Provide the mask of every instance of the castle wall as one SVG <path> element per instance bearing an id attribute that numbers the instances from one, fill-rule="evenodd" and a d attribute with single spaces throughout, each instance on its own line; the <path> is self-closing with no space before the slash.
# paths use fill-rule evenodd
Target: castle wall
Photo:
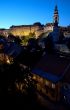
<path id="1" fill-rule="evenodd" d="M 29 35 L 29 33 L 35 33 L 37 38 L 40 34 L 41 32 L 42 34 L 41 28 L 43 27 L 39 26 L 35 26 L 31 25 L 27 26 L 26 25 L 24 26 L 14 26 L 10 28 L 9 33 L 13 34 L 15 36 L 20 36 L 20 37 Z"/>
<path id="2" fill-rule="evenodd" d="M 53 31 L 53 27 L 54 27 L 53 23 L 47 23 L 46 25 L 19 25 L 19 26 L 11 26 L 9 29 L 0 29 L 0 35 L 5 35 L 7 37 L 9 33 L 13 34 L 14 36 L 19 36 L 20 37 L 29 35 L 30 33 L 35 33 L 37 39 L 42 33 L 52 32 Z M 70 34 L 69 35 L 65 33 L 68 31 L 68 28 L 67 27 L 59 27 L 60 29 L 65 34 L 65 36 L 70 36 Z M 69 33 L 70 33 L 70 32 Z"/>
<path id="3" fill-rule="evenodd" d="M 14 27 L 10 28 L 9 32 L 15 36 L 24 36 L 29 35 L 30 31 L 30 27 Z"/>
<path id="4" fill-rule="evenodd" d="M 44 32 L 49 32 L 47 31 L 51 32 L 50 31 L 52 32 L 53 30 L 53 26 L 54 28 L 53 23 L 49 23 L 45 25 L 44 28 Z"/>
<path id="5" fill-rule="evenodd" d="M 39 30 L 35 32 L 36 38 L 38 38 L 43 32 L 44 34 L 44 29 L 40 29 L 42 30 Z"/>

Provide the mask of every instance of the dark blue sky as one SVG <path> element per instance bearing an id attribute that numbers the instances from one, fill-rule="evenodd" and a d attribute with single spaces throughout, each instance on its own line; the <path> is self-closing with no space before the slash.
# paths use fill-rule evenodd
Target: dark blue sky
<path id="1" fill-rule="evenodd" d="M 42 22 L 40 23 L 45 24 L 49 22 L 53 22 L 53 16 L 54 8 L 56 4 L 58 5 L 59 15 L 59 25 L 66 26 L 70 24 L 70 0 L 0 0 L 0 28 L 8 28 L 12 25 L 18 25 L 29 24 L 33 24 L 35 22 Z"/>

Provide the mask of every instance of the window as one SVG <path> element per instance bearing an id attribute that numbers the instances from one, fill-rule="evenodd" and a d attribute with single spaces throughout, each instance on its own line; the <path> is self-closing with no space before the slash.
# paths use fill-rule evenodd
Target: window
<path id="1" fill-rule="evenodd" d="M 39 76 L 37 76 L 37 80 L 39 83 L 43 83 L 43 78 Z"/>
<path id="2" fill-rule="evenodd" d="M 49 84 L 49 81 L 46 80 L 46 86 L 50 85 Z"/>
<path id="3" fill-rule="evenodd" d="M 36 76 L 34 74 L 33 77 L 34 81 L 36 78 Z"/>
<path id="4" fill-rule="evenodd" d="M 55 88 L 55 84 L 52 83 L 52 88 L 54 89 Z"/>

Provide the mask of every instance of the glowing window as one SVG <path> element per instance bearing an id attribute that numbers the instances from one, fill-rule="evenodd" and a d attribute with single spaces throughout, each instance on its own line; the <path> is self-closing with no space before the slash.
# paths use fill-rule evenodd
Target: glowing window
<path id="1" fill-rule="evenodd" d="M 52 83 L 52 88 L 54 89 L 55 88 L 55 84 Z"/>

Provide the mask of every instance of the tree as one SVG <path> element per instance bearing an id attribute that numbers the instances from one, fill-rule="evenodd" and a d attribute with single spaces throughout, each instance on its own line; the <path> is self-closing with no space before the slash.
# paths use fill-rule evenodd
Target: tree
<path id="1" fill-rule="evenodd" d="M 34 38 L 35 38 L 35 33 L 29 33 L 29 35 L 25 36 L 22 37 L 22 40 L 21 44 L 23 45 L 27 45 L 29 40 L 29 39 Z"/>
<path id="2" fill-rule="evenodd" d="M 10 42 L 14 42 L 15 38 L 15 36 L 13 34 L 9 33 L 8 38 L 9 43 Z"/>
<path id="3" fill-rule="evenodd" d="M 16 36 L 14 40 L 15 43 L 20 44 L 21 44 L 22 41 L 21 40 L 19 37 L 20 36 Z"/>
<path id="4" fill-rule="evenodd" d="M 5 39 L 7 37 L 1 34 L 0 35 L 0 39 Z"/>
<path id="5" fill-rule="evenodd" d="M 8 36 L 8 40 L 11 42 L 16 42 L 14 43 L 20 44 L 21 42 L 21 38 L 20 40 L 19 36 L 14 36 L 14 35 L 10 33 Z"/>
<path id="6" fill-rule="evenodd" d="M 28 38 L 35 38 L 35 32 L 32 33 L 31 31 L 28 36 L 30 37 Z"/>

